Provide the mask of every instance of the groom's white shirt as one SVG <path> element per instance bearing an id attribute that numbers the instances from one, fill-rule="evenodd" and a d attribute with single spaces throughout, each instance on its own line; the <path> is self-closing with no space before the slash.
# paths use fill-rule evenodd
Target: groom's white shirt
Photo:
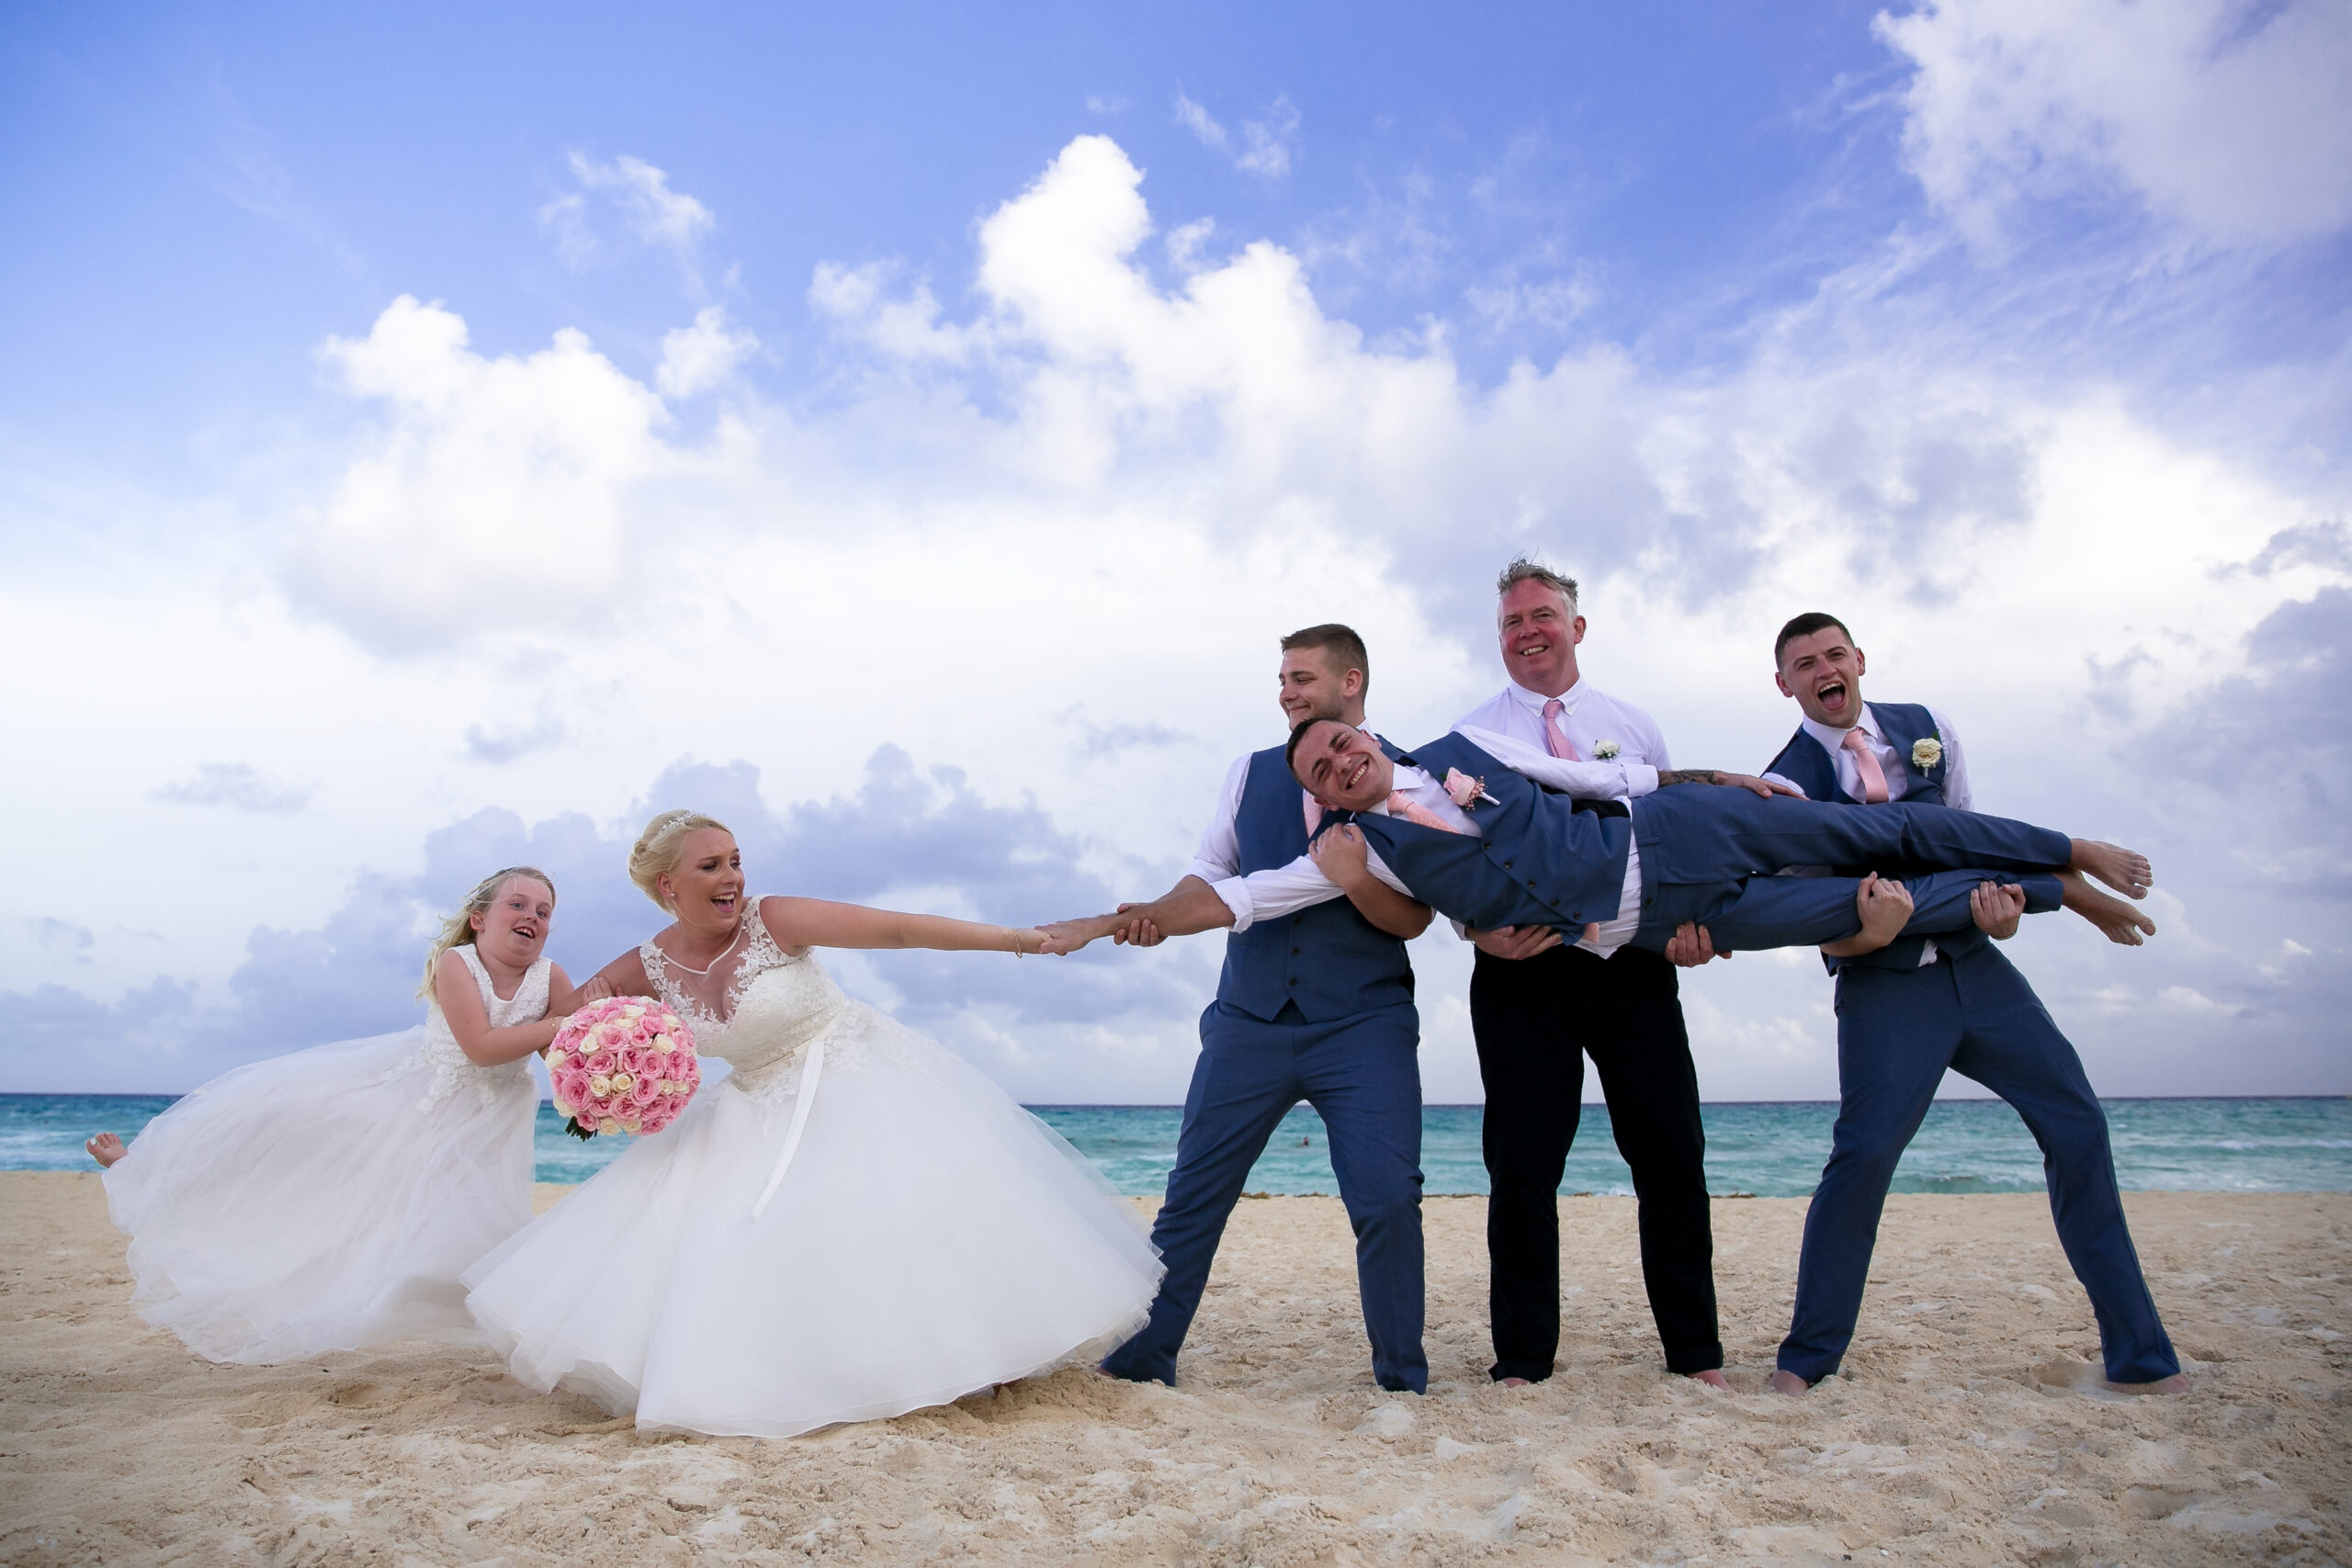
<path id="1" fill-rule="evenodd" d="M 1574 761 L 1552 757 L 1545 749 L 1492 730 L 1464 725 L 1456 731 L 1513 771 L 1532 780 L 1585 799 L 1629 799 L 1648 794 L 1657 787 L 1657 769 L 1640 763 Z M 1247 874 L 1209 875 L 1204 856 L 1196 858 L 1192 870 L 1209 883 L 1234 915 L 1233 931 L 1245 931 L 1259 919 L 1274 919 L 1345 895 L 1306 855 L 1283 866 Z M 1464 832 L 1475 831 L 1468 815 L 1455 805 L 1440 782 L 1419 767 L 1396 763 L 1393 789 Z M 1640 879 L 1637 852 L 1630 843 L 1626 876 L 1618 916 L 1576 944 L 1604 954 L 1624 944 L 1638 924 Z M 1378 880 L 1408 897 L 1416 897 L 1367 844 L 1367 868 Z M 1238 784 L 1231 780 L 1230 799 L 1238 807 Z M 1372 814 L 1388 815 L 1385 803 L 1371 807 Z"/>

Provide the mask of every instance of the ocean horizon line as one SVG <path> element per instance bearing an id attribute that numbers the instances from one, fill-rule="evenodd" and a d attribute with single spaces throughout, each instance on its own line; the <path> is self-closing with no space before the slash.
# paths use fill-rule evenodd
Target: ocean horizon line
<path id="1" fill-rule="evenodd" d="M 2335 1091 L 2219 1094 L 2098 1095 L 2102 1104 L 2211 1101 L 2332 1100 L 2352 1098 L 2352 1089 Z M 0 1089 L 0 1099 L 53 1098 L 143 1100 L 181 1097 L 191 1090 L 33 1090 Z M 1020 1100 L 1024 1109 L 1065 1111 L 1112 1110 L 1182 1111 L 1182 1102 Z M 1700 1104 L 1720 1106 L 1833 1106 L 1840 1103 L 1837 1098 L 1738 1099 L 1702 1098 Z M 1989 1094 L 1937 1094 L 1937 1102 L 2001 1102 L 1999 1096 Z M 1483 1108 L 1483 1101 L 1422 1101 L 1425 1109 L 1464 1110 Z M 1580 1103 L 1603 1106 L 1605 1100 L 1590 1100 Z M 540 1104 L 551 1104 L 550 1099 L 542 1095 Z"/>

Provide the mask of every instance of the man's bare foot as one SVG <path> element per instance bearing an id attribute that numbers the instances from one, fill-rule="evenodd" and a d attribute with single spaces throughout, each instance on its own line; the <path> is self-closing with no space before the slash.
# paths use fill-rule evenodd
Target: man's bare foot
<path id="1" fill-rule="evenodd" d="M 2153 883 L 2153 871 L 2146 858 L 2119 846 L 2093 840 L 2072 840 L 2073 852 L 2067 869 L 2089 874 L 2133 900 L 2144 898 Z"/>
<path id="2" fill-rule="evenodd" d="M 1731 1386 L 1721 1369 L 1708 1369 L 1686 1374 L 1691 1381 L 1720 1389 L 1729 1390 Z"/>
<path id="3" fill-rule="evenodd" d="M 1506 1388 L 1522 1388 L 1532 1386 L 1531 1380 L 1519 1377 L 1507 1377 L 1497 1381 L 1499 1386 Z"/>
<path id="4" fill-rule="evenodd" d="M 1770 1386 L 1773 1392 L 1791 1396 L 1803 1396 L 1810 1392 L 1810 1384 L 1799 1375 L 1785 1370 L 1775 1370 L 1770 1380 Z"/>
<path id="5" fill-rule="evenodd" d="M 2107 1387 L 2120 1393 L 2165 1396 L 2184 1394 L 2194 1386 L 2186 1373 L 2176 1373 L 2152 1382 L 2133 1384 L 2109 1382 Z"/>
<path id="6" fill-rule="evenodd" d="M 2128 904 L 2091 887 L 2079 872 L 2070 870 L 2057 874 L 2062 886 L 2062 905 L 2093 923 L 2112 942 L 2124 945 L 2139 945 L 2157 930 L 2152 919 Z"/>
<path id="7" fill-rule="evenodd" d="M 109 1168 L 127 1155 L 127 1148 L 119 1136 L 111 1133 L 104 1133 L 94 1136 L 85 1142 L 85 1150 L 104 1168 Z"/>

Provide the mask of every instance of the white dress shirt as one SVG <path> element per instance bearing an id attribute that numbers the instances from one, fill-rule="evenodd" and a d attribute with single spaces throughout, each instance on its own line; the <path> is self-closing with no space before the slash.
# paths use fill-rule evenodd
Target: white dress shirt
<path id="1" fill-rule="evenodd" d="M 1535 782 L 1585 799 L 1631 799 L 1657 789 L 1657 768 L 1639 763 L 1574 761 L 1551 757 L 1547 750 L 1497 732 L 1464 726 L 1458 732 L 1507 766 Z M 1205 874 L 1206 854 L 1196 858 L 1192 871 L 1208 881 L 1234 915 L 1233 931 L 1247 931 L 1257 919 L 1277 918 L 1345 895 L 1306 855 L 1287 864 L 1242 875 L 1228 873 L 1221 878 Z M 1396 763 L 1392 788 L 1462 831 L 1476 832 L 1471 817 L 1455 805 L 1439 780 L 1419 767 Z M 1640 886 L 1638 853 L 1629 840 L 1626 874 L 1617 915 L 1577 943 L 1603 955 L 1624 944 L 1638 925 Z M 1408 898 L 1416 897 L 1368 844 L 1366 866 L 1373 875 Z M 1244 766 L 1238 763 L 1227 793 L 1237 811 Z M 1389 815 L 1385 802 L 1372 807 L 1370 814 Z"/>
<path id="2" fill-rule="evenodd" d="M 1597 690 L 1581 679 L 1556 697 L 1563 705 L 1562 728 L 1581 757 L 1591 760 L 1613 746 L 1615 762 L 1647 765 L 1655 787 L 1655 771 L 1671 768 L 1667 746 L 1655 722 L 1644 711 Z M 1466 733 L 1473 728 L 1510 737 L 1549 755 L 1543 710 L 1548 697 L 1513 682 L 1460 720 L 1454 728 Z"/>
<path id="3" fill-rule="evenodd" d="M 1928 708 L 1941 740 L 1945 771 L 1943 803 L 1953 809 L 1973 810 L 1973 796 L 1962 747 L 1952 725 L 1940 711 Z M 1856 756 L 1845 747 L 1846 730 L 1821 724 L 1809 717 L 1801 718 L 1801 728 L 1829 752 L 1840 789 L 1854 801 L 1863 801 L 1865 791 Z M 1881 766 L 1891 802 L 1901 801 L 1908 792 L 1910 775 L 1906 759 L 1900 759 L 1870 705 L 1866 703 L 1855 727 L 1865 734 Z M 1919 967 L 1936 964 L 1939 949 L 1930 938 L 1923 942 Z M 1764 776 L 1804 794 L 1796 783 L 1774 773 Z M 1815 874 L 1826 874 L 1829 868 L 1806 868 Z"/>
<path id="4" fill-rule="evenodd" d="M 1973 810 L 1973 796 L 1962 750 L 1953 727 L 1942 713 L 1931 707 L 1928 710 L 1941 738 L 1944 769 L 1943 803 L 1953 809 Z M 1806 717 L 1801 720 L 1801 728 L 1817 741 L 1831 756 L 1840 789 L 1857 802 L 1865 797 L 1856 756 L 1845 747 L 1846 732 Z M 1865 704 L 1856 727 L 1867 736 L 1884 776 L 1890 801 L 1901 801 L 1908 790 L 1907 759 L 1900 759 L 1870 705 Z M 1765 777 L 1798 788 L 1794 782 L 1774 773 Z"/>

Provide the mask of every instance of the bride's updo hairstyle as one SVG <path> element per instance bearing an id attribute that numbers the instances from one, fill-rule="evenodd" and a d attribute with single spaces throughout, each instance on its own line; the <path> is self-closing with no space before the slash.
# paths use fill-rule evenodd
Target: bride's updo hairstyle
<path id="1" fill-rule="evenodd" d="M 472 917 L 488 911 L 507 882 L 519 878 L 532 880 L 547 887 L 552 900 L 556 895 L 553 884 L 546 873 L 534 867 L 519 865 L 503 868 L 480 882 L 467 896 L 458 911 L 447 919 L 426 955 L 423 979 L 417 994 L 421 998 L 432 995 L 438 958 L 458 946 L 474 944 L 477 934 L 471 924 Z"/>
<path id="2" fill-rule="evenodd" d="M 732 831 L 716 818 L 695 811 L 680 809 L 657 814 L 647 825 L 630 852 L 628 869 L 631 881 L 666 913 L 676 913 L 658 890 L 658 877 L 675 870 L 682 857 L 683 839 L 691 832 L 706 829 Z"/>

